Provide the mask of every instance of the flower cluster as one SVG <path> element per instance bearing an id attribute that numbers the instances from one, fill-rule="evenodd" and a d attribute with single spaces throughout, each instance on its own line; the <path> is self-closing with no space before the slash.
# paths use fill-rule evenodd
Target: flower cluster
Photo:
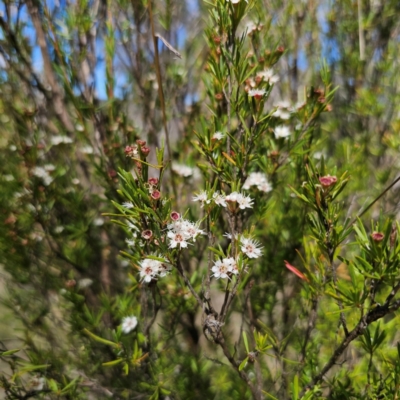
<path id="1" fill-rule="evenodd" d="M 236 192 L 232 192 L 232 193 L 228 195 L 225 197 L 225 201 L 231 203 L 229 204 L 237 203 L 240 209 L 251 208 L 252 208 L 253 204 L 253 201 L 250 196 L 247 196 L 241 193 Z"/>
<path id="2" fill-rule="evenodd" d="M 73 143 L 73 141 L 70 137 L 59 135 L 51 137 L 51 144 L 54 146 L 61 144 L 68 144 Z"/>
<path id="3" fill-rule="evenodd" d="M 42 180 L 45 186 L 49 186 L 53 181 L 54 179 L 50 174 L 51 172 L 55 170 L 55 166 L 51 164 L 47 164 L 43 167 L 39 166 L 35 166 L 32 170 L 32 174 Z"/>
<path id="4" fill-rule="evenodd" d="M 203 230 L 199 228 L 199 225 L 188 220 L 181 219 L 178 213 L 174 212 L 171 215 L 172 223 L 168 225 L 168 231 L 167 236 L 169 240 L 169 248 L 177 248 L 179 244 L 179 248 L 185 248 L 189 245 L 188 241 L 191 240 L 195 241 L 198 235 L 206 234 Z"/>
<path id="5" fill-rule="evenodd" d="M 274 74 L 274 71 L 271 69 L 266 69 L 262 71 L 257 73 L 256 78 L 256 80 L 260 80 L 260 79 L 265 82 L 267 82 L 272 85 L 273 84 L 277 83 L 279 80 L 279 76 Z"/>
<path id="6" fill-rule="evenodd" d="M 266 92 L 264 89 L 252 89 L 248 91 L 248 95 L 249 97 L 253 97 L 257 100 L 259 100 L 263 98 L 265 96 Z"/>
<path id="7" fill-rule="evenodd" d="M 252 208 L 253 204 L 253 201 L 250 196 L 247 196 L 244 194 L 236 192 L 236 191 L 226 195 L 217 191 L 212 194 L 204 190 L 192 198 L 193 201 L 201 201 L 201 207 L 204 207 L 205 204 L 210 204 L 212 200 L 216 204 L 223 207 L 227 207 L 228 203 L 230 204 L 237 203 L 240 209 Z"/>
<path id="8" fill-rule="evenodd" d="M 136 145 L 125 146 L 124 152 L 127 157 L 135 158 L 137 157 L 139 152 L 138 150 L 138 146 Z"/>
<path id="9" fill-rule="evenodd" d="M 268 181 L 267 177 L 264 173 L 258 172 L 253 172 L 251 173 L 250 173 L 245 182 L 243 186 L 244 191 L 245 190 L 249 190 L 251 186 L 256 186 L 258 190 L 265 192 L 269 192 L 273 189 L 271 185 Z"/>
<path id="10" fill-rule="evenodd" d="M 159 277 L 163 277 L 167 275 L 171 268 L 168 264 L 158 260 L 147 258 L 140 263 L 140 275 L 141 281 L 148 283 L 155 279 Z"/>
<path id="11" fill-rule="evenodd" d="M 239 272 L 236 261 L 234 258 L 230 257 L 231 258 L 225 258 L 221 260 L 219 259 L 215 261 L 214 265 L 211 269 L 213 273 L 212 277 L 213 275 L 216 279 L 223 278 L 221 279 L 229 278 L 233 275 L 237 275 Z"/>
<path id="12" fill-rule="evenodd" d="M 282 101 L 275 104 L 275 107 L 277 107 L 276 111 L 271 115 L 273 116 L 284 120 L 288 120 L 290 117 L 291 107 L 290 102 L 286 101 Z"/>

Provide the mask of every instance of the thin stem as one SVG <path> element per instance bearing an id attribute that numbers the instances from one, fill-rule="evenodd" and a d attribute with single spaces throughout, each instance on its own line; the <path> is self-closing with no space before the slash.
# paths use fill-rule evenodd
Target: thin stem
<path id="1" fill-rule="evenodd" d="M 359 218 L 365 214 L 371 207 L 387 193 L 396 183 L 400 181 L 400 176 L 399 176 L 379 195 L 360 213 L 357 215 L 349 225 L 353 225 L 357 220 Z"/>
<path id="2" fill-rule="evenodd" d="M 183 269 L 179 258 L 178 256 L 177 263 L 177 269 L 180 274 L 184 280 L 185 283 L 187 287 L 188 287 L 192 294 L 195 298 L 198 304 L 202 309 L 203 307 L 203 302 L 200 298 L 196 291 L 194 289 L 185 273 L 184 269 Z"/>
<path id="3" fill-rule="evenodd" d="M 172 161 L 172 153 L 171 149 L 170 142 L 169 132 L 167 124 L 167 119 L 165 103 L 165 99 L 163 91 L 162 80 L 158 48 L 158 40 L 157 36 L 155 32 L 154 22 L 152 8 L 152 1 L 148 0 L 149 19 L 150 21 L 152 35 L 153 39 L 155 60 L 155 67 L 157 79 L 159 96 L 161 107 L 163 124 L 166 137 L 166 141 L 169 160 Z M 174 175 L 171 165 L 169 162 L 172 177 L 171 181 L 174 194 L 176 200 L 178 199 L 178 195 L 175 180 L 173 179 Z"/>
<path id="4" fill-rule="evenodd" d="M 398 300 L 390 305 L 377 306 L 366 315 L 361 317 L 359 322 L 353 330 L 344 338 L 339 346 L 338 346 L 329 360 L 322 369 L 320 373 L 315 376 L 309 384 L 305 386 L 300 395 L 300 399 L 309 390 L 316 386 L 323 378 L 326 374 L 337 362 L 339 358 L 344 352 L 351 342 L 361 335 L 362 335 L 367 326 L 379 319 L 395 311 L 400 308 L 400 300 Z"/>
<path id="5" fill-rule="evenodd" d="M 318 302 L 318 298 L 314 298 L 313 300 L 312 298 L 312 305 L 309 317 L 307 328 L 305 335 L 305 339 L 302 348 L 301 352 L 302 354 L 301 363 L 305 362 L 306 357 L 306 353 L 307 345 L 311 335 L 312 330 L 314 329 L 317 317 Z"/>
<path id="6" fill-rule="evenodd" d="M 243 371 L 239 371 L 238 367 L 239 367 L 240 363 L 236 361 L 230 352 L 226 344 L 223 336 L 221 332 L 215 339 L 215 341 L 221 348 L 224 354 L 231 364 L 236 370 L 238 373 L 240 377 L 248 386 L 252 393 L 254 399 L 256 400 L 260 400 L 264 397 L 259 393 L 257 389 L 251 381 L 247 374 Z"/>

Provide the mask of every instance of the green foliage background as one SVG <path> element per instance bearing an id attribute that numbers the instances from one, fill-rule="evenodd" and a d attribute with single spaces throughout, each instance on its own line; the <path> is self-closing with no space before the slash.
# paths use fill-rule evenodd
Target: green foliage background
<path id="1" fill-rule="evenodd" d="M 0 14 L 0 206 L 0 254 L 2 297 L 0 327 L 1 389 L 6 399 L 46 398 L 80 399 L 107 398 L 197 399 L 256 398 L 393 399 L 399 396 L 400 349 L 397 329 L 399 276 L 398 184 L 383 192 L 398 177 L 400 137 L 398 45 L 400 5 L 397 1 L 292 1 L 242 0 L 236 5 L 224 0 L 196 1 L 157 0 L 52 2 L 28 0 L 16 2 L 5 0 Z M 201 208 L 191 198 L 203 189 L 239 191 L 249 172 L 265 172 L 274 190 L 266 194 L 250 190 L 255 206 L 237 217 L 236 224 L 263 244 L 263 257 L 250 262 L 222 328 L 223 342 L 218 332 L 207 336 L 205 282 L 213 253 L 233 251 L 222 234 L 229 231 L 229 221 L 222 210 Z M 151 248 L 126 244 L 136 231 L 127 222 L 142 218 L 141 207 L 152 215 L 145 223 L 161 238 L 172 209 L 193 221 L 200 221 L 207 233 L 182 253 L 170 249 L 169 259 L 176 262 L 171 274 L 148 285 L 140 281 L 137 266 Z M 157 207 L 138 192 L 145 189 L 145 182 L 135 182 L 130 172 L 139 166 L 123 152 L 138 139 L 146 140 L 151 153 L 140 168 L 151 176 L 159 176 L 163 203 Z M 280 79 L 267 93 L 261 106 L 245 92 L 246 80 L 269 66 Z M 281 100 L 304 104 L 290 116 L 291 140 L 277 139 L 273 132 L 280 123 L 270 115 Z M 344 190 L 339 194 L 321 189 L 318 178 L 329 174 L 337 177 Z M 210 296 L 215 305 L 223 302 L 225 285 L 212 279 Z M 121 332 L 121 320 L 130 315 L 138 316 L 138 327 L 128 335 Z M 211 139 L 218 130 L 232 137 L 231 152 Z M 170 168 L 178 163 L 195 168 L 192 176 L 184 178 Z M 320 373 L 343 343 L 347 344 L 326 372 Z M 285 268 L 285 260 L 302 272 L 304 281 Z M 386 238 L 378 244 L 370 235 L 381 231 Z M 189 288 L 186 278 L 204 303 L 202 308 Z M 132 200 L 136 207 L 130 212 L 121 204 Z M 43 388 L 34 386 L 43 377 Z"/>

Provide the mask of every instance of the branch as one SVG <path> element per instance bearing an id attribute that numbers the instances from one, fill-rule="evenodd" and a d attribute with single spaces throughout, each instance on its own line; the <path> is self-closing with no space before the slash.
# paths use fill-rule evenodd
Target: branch
<path id="1" fill-rule="evenodd" d="M 166 141 L 169 159 L 172 160 L 172 153 L 170 143 L 169 130 L 168 132 L 166 109 L 165 104 L 165 100 L 163 90 L 160 63 L 158 49 L 158 43 L 157 36 L 155 32 L 154 22 L 152 8 L 152 2 L 153 1 L 149 0 L 148 3 L 149 16 L 154 47 L 155 61 L 155 67 L 157 79 L 159 95 L 162 113 L 163 124 L 166 137 Z M 174 194 L 176 201 L 178 198 L 178 194 L 174 178 L 173 180 L 174 173 L 172 169 L 172 163 L 169 163 L 172 177 L 171 181 Z"/>
<path id="2" fill-rule="evenodd" d="M 60 88 L 58 84 L 53 70 L 45 35 L 43 29 L 40 19 L 37 6 L 34 5 L 32 0 L 27 0 L 26 4 L 36 32 L 38 44 L 41 50 L 41 54 L 43 59 L 44 73 L 53 93 L 52 99 L 55 112 L 63 124 L 67 131 L 72 132 L 74 131 L 74 127 L 64 103 Z"/>
<path id="3" fill-rule="evenodd" d="M 330 359 L 318 375 L 315 376 L 309 384 L 305 386 L 301 393 L 299 397 L 301 398 L 308 390 L 310 390 L 322 380 L 325 375 L 337 362 L 337 361 L 352 341 L 361 336 L 366 328 L 372 323 L 388 314 L 393 312 L 400 308 L 400 300 L 396 300 L 391 306 L 387 305 L 379 306 L 368 312 L 368 314 L 360 319 L 359 323 L 356 326 L 343 340 L 341 344 L 336 349 Z"/>

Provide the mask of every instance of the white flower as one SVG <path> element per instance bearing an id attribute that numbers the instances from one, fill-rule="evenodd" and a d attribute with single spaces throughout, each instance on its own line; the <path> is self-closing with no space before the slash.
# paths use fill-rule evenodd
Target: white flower
<path id="1" fill-rule="evenodd" d="M 241 0 L 228 0 L 226 1 L 233 3 L 231 4 L 236 4 L 240 3 Z M 248 4 L 248 0 L 244 0 L 247 2 Z"/>
<path id="2" fill-rule="evenodd" d="M 15 180 L 13 175 L 9 174 L 3 176 L 4 180 L 8 182 L 13 181 Z"/>
<path id="3" fill-rule="evenodd" d="M 171 266 L 165 263 L 160 263 L 158 269 L 158 273 L 159 277 L 163 277 L 167 275 L 170 271 L 171 270 Z"/>
<path id="4" fill-rule="evenodd" d="M 251 208 L 252 208 L 253 202 L 253 201 L 250 196 L 243 195 L 242 193 L 234 192 L 233 191 L 230 195 L 226 196 L 225 200 L 231 202 L 237 202 L 239 206 L 240 209 Z"/>
<path id="5" fill-rule="evenodd" d="M 217 132 L 215 132 L 212 138 L 213 139 L 218 140 L 222 140 L 225 136 L 225 134 L 219 131 Z"/>
<path id="6" fill-rule="evenodd" d="M 268 181 L 267 177 L 264 173 L 258 172 L 251 172 L 244 183 L 243 188 L 245 190 L 249 190 L 251 186 L 257 186 L 257 189 L 264 192 L 268 192 L 272 190 L 272 187 Z"/>
<path id="7" fill-rule="evenodd" d="M 208 195 L 206 191 L 204 189 L 203 191 L 198 194 L 199 195 L 193 196 L 192 200 L 195 201 L 200 201 L 201 203 L 201 207 L 205 206 L 204 205 L 204 203 L 208 204 L 212 201 L 208 199 Z"/>
<path id="8" fill-rule="evenodd" d="M 240 195 L 237 191 L 233 192 L 226 196 L 225 199 L 227 201 L 233 202 L 237 202 L 238 201 L 238 197 L 240 197 Z"/>
<path id="9" fill-rule="evenodd" d="M 170 239 L 169 248 L 176 248 L 179 243 L 180 248 L 185 248 L 189 245 L 188 244 L 186 240 L 190 238 L 184 233 L 182 232 L 175 232 L 169 231 L 167 234 L 168 238 Z"/>
<path id="10" fill-rule="evenodd" d="M 122 203 L 122 205 L 124 208 L 131 209 L 133 208 L 133 203 L 131 202 L 126 202 Z"/>
<path id="11" fill-rule="evenodd" d="M 240 194 L 240 196 L 237 200 L 237 202 L 239 206 L 240 209 L 251 208 L 252 208 L 253 204 L 253 201 L 250 196 L 246 196 L 242 194 Z"/>
<path id="12" fill-rule="evenodd" d="M 257 73 L 258 78 L 259 77 L 262 77 L 264 81 L 269 83 L 272 84 L 273 84 L 279 81 L 279 76 L 274 74 L 274 71 L 271 69 L 267 69 L 265 70 Z"/>
<path id="13" fill-rule="evenodd" d="M 233 268 L 232 263 L 232 258 L 225 258 L 222 260 L 217 260 L 214 264 L 214 265 L 211 269 L 213 273 L 213 275 L 216 279 L 223 278 L 223 279 L 228 278 L 228 274 L 231 273 Z"/>
<path id="14" fill-rule="evenodd" d="M 289 112 L 290 106 L 290 102 L 286 100 L 285 101 L 281 101 L 275 104 L 275 107 L 277 107 L 277 110 L 271 115 L 277 118 L 282 118 L 280 119 L 286 120 L 290 118 L 290 110 Z"/>
<path id="15" fill-rule="evenodd" d="M 130 239 L 127 239 L 125 240 L 126 244 L 130 247 L 134 247 L 136 242 L 134 238 Z"/>
<path id="16" fill-rule="evenodd" d="M 280 118 L 284 120 L 288 120 L 290 117 L 290 113 L 288 111 L 280 109 L 278 109 L 271 115 L 277 118 Z"/>
<path id="17" fill-rule="evenodd" d="M 162 261 L 146 258 L 140 264 L 140 274 L 141 280 L 147 283 L 151 282 L 151 280 L 166 276 L 171 269 L 171 266 Z"/>
<path id="18" fill-rule="evenodd" d="M 266 92 L 264 89 L 252 89 L 248 91 L 248 96 L 258 98 L 260 98 L 264 96 Z"/>
<path id="19" fill-rule="evenodd" d="M 59 135 L 51 137 L 51 144 L 54 146 L 58 145 L 62 143 L 67 144 L 73 143 L 73 141 L 70 137 Z"/>
<path id="20" fill-rule="evenodd" d="M 285 138 L 289 137 L 291 133 L 289 128 L 287 126 L 279 125 L 281 126 L 277 126 L 274 131 L 276 138 Z"/>
<path id="21" fill-rule="evenodd" d="M 252 258 L 256 258 L 260 257 L 262 253 L 261 250 L 262 248 L 258 242 L 249 238 L 242 236 L 240 240 L 241 248 L 241 250 L 247 257 Z"/>
<path id="22" fill-rule="evenodd" d="M 170 240 L 169 244 L 169 248 L 176 248 L 179 243 L 180 248 L 186 248 L 189 244 L 187 241 L 191 239 L 195 241 L 197 236 L 205 234 L 204 230 L 199 228 L 199 223 L 194 223 L 188 220 L 182 219 L 177 220 L 167 225 L 168 231 L 167 236 Z"/>
<path id="23" fill-rule="evenodd" d="M 183 224 L 181 226 L 180 232 L 189 239 L 189 238 L 193 239 L 194 242 L 196 238 L 199 235 L 206 234 L 203 230 L 199 228 L 198 224 L 196 224 L 186 220 L 183 220 Z"/>
<path id="24" fill-rule="evenodd" d="M 150 259 L 144 259 L 140 264 L 140 277 L 142 281 L 147 282 L 145 283 L 151 282 L 152 279 L 156 279 L 158 273 L 159 267 L 160 262 L 156 260 Z"/>
<path id="25" fill-rule="evenodd" d="M 29 387 L 31 391 L 39 391 L 43 390 L 45 383 L 45 378 L 41 377 L 34 377 L 30 380 L 29 385 Z"/>
<path id="26" fill-rule="evenodd" d="M 138 323 L 137 317 L 133 316 L 129 316 L 123 318 L 121 326 L 123 332 L 127 334 L 136 328 L 136 327 Z"/>
<path id="27" fill-rule="evenodd" d="M 94 152 L 94 151 L 93 147 L 92 147 L 88 145 L 84 146 L 83 146 L 79 148 L 80 151 L 85 154 L 93 154 Z"/>
<path id="28" fill-rule="evenodd" d="M 78 281 L 77 286 L 78 288 L 83 289 L 88 287 L 92 285 L 93 284 L 93 280 L 89 278 L 83 278 Z"/>
<path id="29" fill-rule="evenodd" d="M 37 177 L 41 179 L 46 186 L 50 185 L 53 181 L 53 179 L 48 172 L 49 170 L 50 169 L 46 168 L 48 166 L 42 167 L 37 166 L 32 169 L 32 174 Z"/>
<path id="30" fill-rule="evenodd" d="M 224 195 L 219 193 L 220 192 L 215 192 L 212 197 L 213 197 L 213 202 L 214 200 L 215 204 L 220 206 L 225 207 L 227 206 L 226 201 L 226 199 Z"/>
<path id="31" fill-rule="evenodd" d="M 267 181 L 257 186 L 258 190 L 259 190 L 266 193 L 272 191 L 272 185 Z"/>
<path id="32" fill-rule="evenodd" d="M 236 260 L 235 259 L 231 257 L 232 258 L 228 258 L 227 261 L 228 262 L 231 264 L 231 273 L 235 275 L 236 275 L 240 272 L 239 271 Z"/>
<path id="33" fill-rule="evenodd" d="M 183 164 L 175 163 L 176 162 L 172 163 L 172 170 L 178 175 L 184 177 L 188 177 L 192 175 L 193 175 L 194 169 Z"/>
<path id="34" fill-rule="evenodd" d="M 52 164 L 46 164 L 45 166 L 44 164 L 44 169 L 49 172 L 53 171 L 57 168 Z"/>
<path id="35" fill-rule="evenodd" d="M 105 222 L 103 218 L 99 217 L 99 218 L 94 219 L 93 224 L 96 226 L 102 226 L 104 223 Z"/>
<path id="36" fill-rule="evenodd" d="M 63 226 L 59 225 L 60 226 L 56 226 L 54 229 L 54 233 L 58 233 L 56 234 L 63 232 L 64 228 Z"/>

